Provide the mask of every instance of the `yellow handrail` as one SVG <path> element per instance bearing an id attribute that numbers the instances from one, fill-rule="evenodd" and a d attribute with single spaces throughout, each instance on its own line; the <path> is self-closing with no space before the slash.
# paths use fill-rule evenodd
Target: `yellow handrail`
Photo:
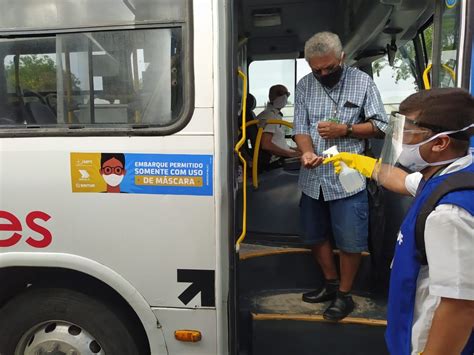
<path id="1" fill-rule="evenodd" d="M 246 237 L 247 221 L 247 164 L 241 153 L 240 149 L 246 141 L 246 120 L 247 84 L 247 78 L 243 71 L 239 69 L 238 74 L 241 78 L 243 82 L 242 95 L 242 128 L 242 136 L 235 146 L 235 150 L 243 166 L 242 179 L 243 184 L 242 188 L 243 200 L 242 230 L 242 231 L 236 242 L 236 252 L 239 253 L 241 244 Z"/>
<path id="2" fill-rule="evenodd" d="M 431 70 L 432 70 L 432 64 L 429 64 L 423 73 L 423 80 L 426 91 L 427 90 L 431 89 L 431 86 L 428 75 Z M 455 82 L 456 78 L 456 75 L 453 69 L 447 65 L 446 64 L 442 64 L 441 67 L 445 69 L 450 75 L 454 82 Z"/>
<path id="3" fill-rule="evenodd" d="M 258 187 L 258 163 L 260 150 L 260 146 L 263 133 L 263 127 L 259 127 L 257 134 L 253 155 L 252 168 L 252 183 L 254 188 L 257 189 Z M 278 119 L 270 119 L 265 121 L 265 124 L 277 124 L 284 125 L 290 128 L 293 128 L 293 124 L 290 122 Z M 246 127 L 257 124 L 262 122 L 258 120 L 253 120 L 246 123 Z"/>

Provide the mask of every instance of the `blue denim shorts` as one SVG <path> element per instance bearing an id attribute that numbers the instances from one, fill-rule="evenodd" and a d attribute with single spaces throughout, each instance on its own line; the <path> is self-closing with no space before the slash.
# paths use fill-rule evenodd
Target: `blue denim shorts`
<path id="1" fill-rule="evenodd" d="M 314 199 L 308 196 L 303 193 L 301 198 L 300 205 L 304 243 L 307 245 L 314 245 L 327 241 L 332 231 L 337 248 L 343 251 L 351 253 L 356 253 L 368 250 L 368 214 L 369 216 L 367 191 L 365 190 L 346 198 L 330 201 L 324 201 L 323 197 L 321 192 L 319 199 Z"/>

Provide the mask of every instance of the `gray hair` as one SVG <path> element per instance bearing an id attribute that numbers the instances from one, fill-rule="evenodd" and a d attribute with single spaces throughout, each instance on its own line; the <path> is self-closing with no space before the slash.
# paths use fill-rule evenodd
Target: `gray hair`
<path id="1" fill-rule="evenodd" d="M 334 33 L 330 32 L 319 32 L 312 36 L 305 44 L 305 58 L 308 63 L 310 59 L 317 56 L 321 56 L 333 53 L 337 56 L 341 56 L 342 52 L 342 45 L 338 35 Z"/>

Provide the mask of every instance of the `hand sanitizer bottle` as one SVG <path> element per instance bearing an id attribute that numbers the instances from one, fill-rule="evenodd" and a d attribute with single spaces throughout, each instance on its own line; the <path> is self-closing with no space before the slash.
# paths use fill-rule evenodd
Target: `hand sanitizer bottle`
<path id="1" fill-rule="evenodd" d="M 341 171 L 338 176 L 341 184 L 346 192 L 350 193 L 355 191 L 363 187 L 364 183 L 364 179 L 361 174 L 354 169 L 349 167 L 342 161 L 340 161 Z M 333 146 L 323 152 L 323 155 L 327 157 L 333 156 L 339 154 L 337 146 Z"/>

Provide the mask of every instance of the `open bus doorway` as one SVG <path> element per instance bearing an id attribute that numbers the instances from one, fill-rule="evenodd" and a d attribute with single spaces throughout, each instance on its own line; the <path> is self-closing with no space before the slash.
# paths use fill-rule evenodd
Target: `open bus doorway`
<path id="1" fill-rule="evenodd" d="M 399 227 L 411 200 L 383 190 L 373 191 L 369 232 L 369 250 L 365 253 L 353 289 L 358 305 L 355 312 L 343 321 L 345 325 L 325 324 L 321 315 L 325 306 L 303 303 L 301 299 L 302 292 L 319 287 L 322 281 L 322 273 L 315 264 L 309 251 L 302 243 L 299 210 L 300 191 L 297 186 L 300 165 L 288 158 L 281 167 L 262 172 L 252 168 L 247 184 L 247 231 L 246 239 L 240 250 L 239 276 L 241 344 L 252 353 L 315 353 L 310 344 L 319 344 L 322 354 L 329 350 L 338 354 L 381 354 L 386 352 L 383 337 L 390 266 Z M 341 38 L 347 59 L 346 64 L 358 68 L 371 76 L 380 91 L 387 114 L 396 110 L 403 99 L 416 91 L 434 86 L 458 86 L 455 74 L 458 66 L 460 15 L 460 7 L 447 7 L 444 1 L 432 2 L 397 1 L 393 2 L 366 1 L 362 2 L 319 2 L 301 1 L 269 6 L 264 1 L 240 1 L 239 14 L 239 63 L 248 76 L 249 91 L 258 101 L 254 113 L 258 114 L 266 105 L 269 86 L 283 84 L 294 94 L 297 82 L 311 71 L 303 57 L 304 41 L 318 31 L 327 30 L 337 33 Z M 292 146 L 293 94 L 282 112 L 286 122 L 287 142 Z M 371 140 L 370 145 L 375 156 L 379 156 L 383 140 Z M 278 340 L 290 333 L 299 340 L 287 346 Z M 344 346 L 336 341 L 343 333 L 350 338 Z M 249 140 L 248 144 L 253 147 L 256 143 Z M 270 337 L 273 345 L 269 347 Z"/>

